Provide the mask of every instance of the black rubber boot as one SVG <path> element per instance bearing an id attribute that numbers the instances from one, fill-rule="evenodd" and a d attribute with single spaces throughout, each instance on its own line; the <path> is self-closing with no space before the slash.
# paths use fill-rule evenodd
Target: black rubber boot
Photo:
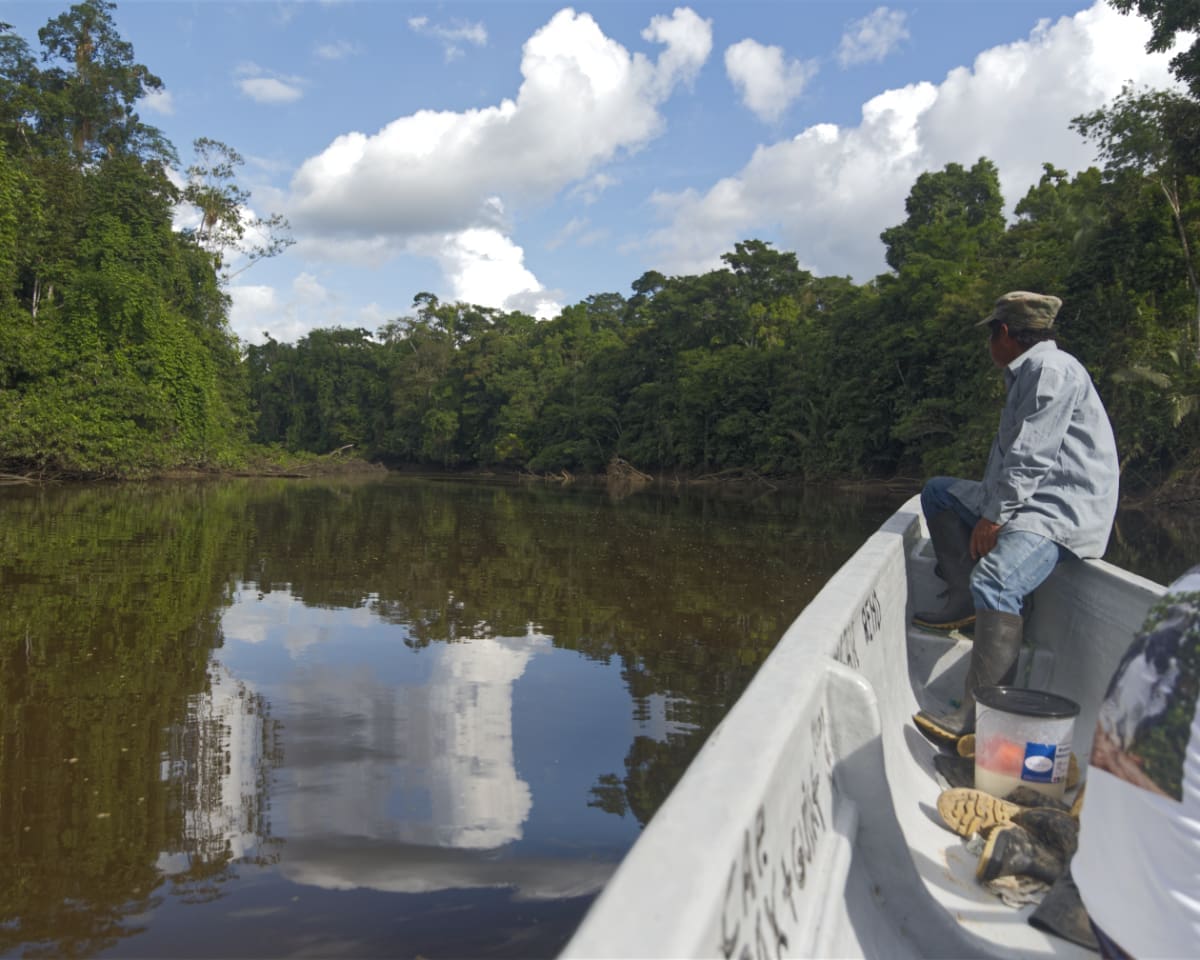
<path id="1" fill-rule="evenodd" d="M 1021 826 L 1037 845 L 1053 852 L 1066 863 L 1070 862 L 1077 849 L 1079 829 L 1079 822 L 1068 811 L 1049 806 L 1033 806 L 1014 814 L 1010 821 Z M 1048 802 L 1056 802 L 1047 797 Z"/>
<path id="2" fill-rule="evenodd" d="M 1099 947 L 1086 910 L 1069 869 L 1055 882 L 1041 903 L 1028 918 L 1028 922 L 1035 927 L 1093 951 L 1098 951 Z"/>
<path id="3" fill-rule="evenodd" d="M 948 509 L 935 514 L 927 523 L 937 562 L 936 571 L 948 585 L 942 596 L 942 606 L 938 609 L 916 612 L 913 621 L 917 625 L 935 629 L 949 630 L 969 625 L 975 620 L 974 602 L 969 587 L 969 577 L 975 563 L 970 554 L 971 530 L 953 510 Z"/>
<path id="4" fill-rule="evenodd" d="M 1020 615 L 979 608 L 976 612 L 975 637 L 961 705 L 957 710 L 939 716 L 923 710 L 912 718 L 920 731 L 939 743 L 957 742 L 958 738 L 975 731 L 975 706 L 974 691 L 979 687 L 1011 683 L 1015 676 L 1023 635 L 1023 620 Z"/>
<path id="5" fill-rule="evenodd" d="M 1068 861 L 1054 848 L 1037 842 L 1025 828 L 1013 822 L 995 828 L 989 835 L 977 867 L 976 876 L 980 883 L 984 883 L 1002 876 L 1027 876 L 1049 884 L 1054 884 L 1066 870 Z"/>

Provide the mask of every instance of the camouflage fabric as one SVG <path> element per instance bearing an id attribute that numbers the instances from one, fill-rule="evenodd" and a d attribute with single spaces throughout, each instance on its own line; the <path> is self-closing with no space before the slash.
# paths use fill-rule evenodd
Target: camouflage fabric
<path id="1" fill-rule="evenodd" d="M 1151 609 L 1145 623 L 1118 666 L 1099 711 L 1091 763 L 1134 785 L 1180 801 L 1183 797 L 1184 768 L 1200 695 L 1200 568 L 1193 568 L 1169 586 L 1168 593 Z"/>

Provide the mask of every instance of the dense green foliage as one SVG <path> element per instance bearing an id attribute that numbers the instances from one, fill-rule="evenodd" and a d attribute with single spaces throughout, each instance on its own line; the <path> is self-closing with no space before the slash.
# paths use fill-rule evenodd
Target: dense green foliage
<path id="1" fill-rule="evenodd" d="M 1023 288 L 1057 291 L 1064 299 L 1059 340 L 1090 368 L 1114 419 L 1129 481 L 1154 482 L 1195 448 L 1199 427 L 1191 398 L 1200 390 L 1195 361 L 1198 327 L 1191 233 L 1194 210 L 1192 176 L 1179 172 L 1174 158 L 1139 170 L 1110 157 L 1109 166 L 1070 177 L 1051 166 L 1018 205 L 1015 223 L 1005 225 L 997 169 L 987 160 L 921 175 L 909 196 L 906 221 L 882 233 L 891 272 L 867 284 L 815 276 L 799 268 L 796 257 L 757 240 L 738 243 L 720 271 L 669 278 L 650 272 L 634 283 L 632 296 L 595 295 L 548 321 L 418 295 L 413 315 L 389 324 L 374 337 L 364 330 L 319 330 L 293 345 L 271 342 L 247 349 L 259 440 L 322 453 L 350 442 L 383 461 L 524 468 L 534 471 L 596 471 L 618 456 L 645 470 L 696 474 L 732 470 L 807 477 L 908 475 L 977 470 L 988 448 L 1004 389 L 987 356 L 985 337 L 972 327 L 1001 291 Z M 1111 109 L 1076 121 L 1090 137 L 1117 127 L 1123 111 L 1154 98 L 1129 91 Z"/>
<path id="2" fill-rule="evenodd" d="M 218 282 L 219 255 L 198 234 L 174 230 L 172 218 L 181 194 L 166 175 L 175 153 L 158 131 L 142 122 L 134 109 L 136 100 L 162 83 L 134 59 L 131 46 L 117 37 L 107 0 L 88 0 L 49 22 L 39 33 L 42 66 L 38 66 L 27 45 L 4 25 L 0 31 L 0 275 L 0 459 L 8 469 L 118 476 L 181 464 L 218 462 L 242 445 L 248 421 L 243 365 L 226 320 L 227 299 Z"/>
<path id="3" fill-rule="evenodd" d="M 201 136 L 181 190 L 165 176 L 174 149 L 133 110 L 140 95 L 161 85 L 114 31 L 109 0 L 86 0 L 40 31 L 43 66 L 10 30 L 0 35 L 0 467 L 116 476 L 173 466 L 229 463 L 251 440 L 322 455 L 346 446 L 383 463 L 523 469 L 537 472 L 596 471 L 620 457 L 642 470 L 681 474 L 740 471 L 800 477 L 918 475 L 976 470 L 988 446 L 1003 388 L 972 325 L 1005 289 L 1035 289 L 1061 295 L 1060 341 L 1091 369 L 1115 424 L 1128 486 L 1156 482 L 1190 460 L 1200 431 L 1200 285 L 1195 234 L 1200 166 L 1200 105 L 1184 94 L 1132 89 L 1072 125 L 1095 145 L 1104 167 L 1069 176 L 1049 163 L 1006 223 L 998 172 L 988 159 L 921 174 L 908 197 L 905 220 L 880 235 L 889 271 L 867 283 L 810 274 L 791 253 L 749 239 L 724 256 L 724 267 L 699 276 L 642 275 L 629 292 L 595 294 L 541 323 L 527 315 L 417 295 L 411 312 L 376 331 L 322 328 L 293 344 L 239 345 L 226 324 L 226 254 L 235 248 L 252 260 L 280 251 L 286 240 L 244 250 L 244 192 L 236 183 L 237 151 Z M 1176 0 L 1113 0 L 1153 19 L 1156 43 L 1196 24 Z M 190 233 L 172 229 L 172 212 L 180 201 L 200 210 L 200 226 Z M 1191 82 L 1187 58 L 1176 62 L 1181 80 Z"/>

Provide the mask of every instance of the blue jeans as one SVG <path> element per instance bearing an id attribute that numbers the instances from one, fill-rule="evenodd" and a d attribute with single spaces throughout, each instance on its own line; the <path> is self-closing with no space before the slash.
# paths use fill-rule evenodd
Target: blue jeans
<path id="1" fill-rule="evenodd" d="M 970 589 L 977 609 L 987 609 L 1016 614 L 1021 613 L 1023 599 L 1047 579 L 1059 561 L 1073 555 L 1069 551 L 1046 537 L 1026 531 L 1002 528 L 995 547 L 975 564 L 970 576 Z M 947 477 L 934 477 L 925 484 L 921 494 L 921 507 L 927 519 L 946 509 L 953 510 L 971 530 L 981 517 L 966 507 L 948 491 L 957 478 Z"/>

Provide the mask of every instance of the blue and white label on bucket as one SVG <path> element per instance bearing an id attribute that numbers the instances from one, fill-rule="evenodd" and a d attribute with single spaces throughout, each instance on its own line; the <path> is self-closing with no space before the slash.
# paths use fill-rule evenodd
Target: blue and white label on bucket
<path id="1" fill-rule="evenodd" d="M 1053 783 L 1057 756 L 1057 745 L 1027 742 L 1025 752 L 1021 775 L 1022 780 L 1041 783 Z"/>

